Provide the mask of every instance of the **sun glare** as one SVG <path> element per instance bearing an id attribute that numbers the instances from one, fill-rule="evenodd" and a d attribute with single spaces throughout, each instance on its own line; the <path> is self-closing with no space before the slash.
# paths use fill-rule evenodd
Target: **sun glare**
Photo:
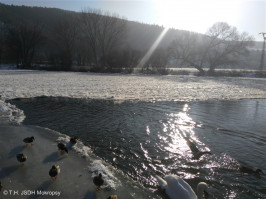
<path id="1" fill-rule="evenodd" d="M 164 25 L 165 27 L 181 29 L 182 30 L 188 30 L 198 32 L 205 33 L 208 28 L 212 26 L 215 22 L 222 21 L 226 21 L 230 19 L 230 21 L 236 21 L 238 16 L 238 11 L 240 0 L 229 1 L 229 0 L 194 0 L 166 0 L 162 1 L 154 1 L 156 10 L 156 20 L 160 25 Z"/>
<path id="2" fill-rule="evenodd" d="M 146 63 L 152 55 L 154 51 L 155 51 L 157 47 L 160 43 L 169 29 L 168 27 L 166 28 L 163 29 L 163 30 L 156 40 L 153 44 L 148 51 L 141 60 L 137 66 L 137 68 L 142 68 Z"/>

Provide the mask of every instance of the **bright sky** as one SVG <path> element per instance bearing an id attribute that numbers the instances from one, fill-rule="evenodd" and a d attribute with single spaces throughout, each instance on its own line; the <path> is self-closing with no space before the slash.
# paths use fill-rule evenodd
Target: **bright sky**
<path id="1" fill-rule="evenodd" d="M 247 32 L 255 37 L 255 40 L 262 41 L 262 36 L 258 34 L 261 32 L 266 32 L 266 0 L 0 0 L 1 3 L 19 5 L 33 6 L 54 7 L 67 10 L 80 11 L 84 8 L 95 8 L 116 13 L 132 21 L 136 21 L 145 23 L 162 25 L 165 27 L 175 28 L 203 33 L 216 22 L 221 21 L 226 22 L 231 25 L 237 27 L 240 32 Z"/>

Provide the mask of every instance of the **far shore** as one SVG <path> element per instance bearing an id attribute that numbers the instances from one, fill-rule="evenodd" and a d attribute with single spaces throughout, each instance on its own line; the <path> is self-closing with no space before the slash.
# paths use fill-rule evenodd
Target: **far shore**
<path id="1" fill-rule="evenodd" d="M 205 73 L 200 73 L 196 68 L 192 67 L 162 67 L 162 70 L 151 68 L 147 68 L 143 69 L 139 68 L 114 68 L 110 71 L 96 71 L 90 66 L 81 66 L 73 65 L 69 71 L 74 72 L 85 72 L 106 73 L 110 73 L 133 74 L 141 74 L 174 75 L 184 75 L 203 76 L 226 77 L 238 77 L 261 78 L 266 78 L 266 70 L 245 69 L 237 68 L 219 68 L 212 72 L 209 72 L 207 68 L 204 68 Z M 60 68 L 49 65 L 42 65 L 39 64 L 25 69 L 28 70 L 35 70 L 56 71 L 65 71 Z M 14 70 L 18 69 L 16 64 L 0 64 L 0 69 L 9 69 Z"/>

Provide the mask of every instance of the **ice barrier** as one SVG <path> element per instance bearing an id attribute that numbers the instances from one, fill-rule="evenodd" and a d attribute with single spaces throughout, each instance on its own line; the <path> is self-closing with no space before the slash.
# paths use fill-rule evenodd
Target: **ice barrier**
<path id="1" fill-rule="evenodd" d="M 16 107 L 16 106 L 9 103 L 3 102 L 5 101 L 0 100 L 0 116 L 1 124 L 21 124 L 26 117 L 24 114 L 24 112 Z"/>
<path id="2" fill-rule="evenodd" d="M 102 160 L 92 153 L 89 147 L 87 147 L 80 141 L 70 149 L 68 154 L 60 154 L 57 150 L 57 144 L 59 141 L 67 143 L 69 141 L 69 137 L 63 134 L 44 128 L 33 126 L 20 126 L 0 125 L 0 144 L 1 148 L 0 153 L 0 180 L 3 186 L 0 194 L 0 198 L 101 198 L 103 199 L 112 194 L 117 194 L 119 198 L 159 198 L 138 183 L 132 180 L 121 172 Z M 97 190 L 91 179 L 100 171 L 105 179 L 105 183 L 101 190 Z M 52 165 L 60 165 L 61 172 L 55 182 L 50 178 L 48 173 Z M 16 161 L 16 153 L 22 153 L 27 154 L 28 158 L 23 167 Z M 29 136 L 35 136 L 34 145 L 26 147 L 22 140 Z"/>

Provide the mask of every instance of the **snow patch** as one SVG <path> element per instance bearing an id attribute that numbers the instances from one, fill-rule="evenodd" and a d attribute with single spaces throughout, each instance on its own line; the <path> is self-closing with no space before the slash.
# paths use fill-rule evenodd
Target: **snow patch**
<path id="1" fill-rule="evenodd" d="M 94 160 L 92 164 L 91 165 L 92 177 L 93 177 L 101 173 L 105 181 L 106 188 L 107 187 L 112 189 L 116 189 L 118 185 L 121 185 L 120 181 L 113 175 L 111 171 L 107 166 L 103 164 L 101 160 Z"/>
<path id="2" fill-rule="evenodd" d="M 58 137 L 56 141 L 58 142 L 62 142 L 66 144 L 66 146 L 68 149 L 72 149 L 74 150 L 81 155 L 82 155 L 82 157 L 88 158 L 90 153 L 92 153 L 91 149 L 87 146 L 86 146 L 80 141 L 79 141 L 74 145 L 73 146 L 70 142 L 70 137 L 66 135 L 65 135 Z"/>
<path id="3" fill-rule="evenodd" d="M 105 181 L 104 186 L 104 187 L 112 189 L 116 189 L 119 185 L 121 185 L 119 180 L 114 176 L 111 170 L 106 164 L 104 164 L 102 160 L 94 160 L 89 168 L 91 170 L 88 170 L 92 173 L 91 176 L 92 178 L 100 173 L 102 174 Z M 56 139 L 57 142 L 61 142 L 65 143 L 67 148 L 69 149 L 73 149 L 76 152 L 82 155 L 82 157 L 89 158 L 93 157 L 92 156 L 92 152 L 91 149 L 87 146 L 86 146 L 80 141 L 77 142 L 77 144 L 73 145 L 70 143 L 70 137 L 66 135 L 62 135 Z"/>
<path id="4" fill-rule="evenodd" d="M 12 105 L 9 103 L 3 102 L 5 101 L 0 100 L 0 119 L 2 122 L 3 123 L 17 124 L 17 125 L 22 123 L 26 117 L 24 114 L 24 112 L 16 107 L 17 106 Z"/>

